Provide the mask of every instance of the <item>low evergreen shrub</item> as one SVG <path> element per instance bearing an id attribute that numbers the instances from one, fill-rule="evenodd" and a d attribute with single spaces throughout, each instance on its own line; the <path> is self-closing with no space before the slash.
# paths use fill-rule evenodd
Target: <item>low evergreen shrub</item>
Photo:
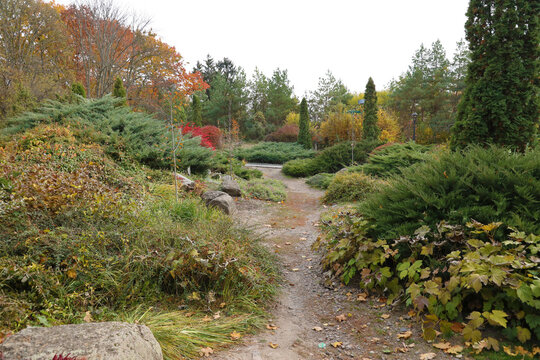
<path id="1" fill-rule="evenodd" d="M 459 152 L 441 151 L 425 161 L 402 169 L 400 175 L 391 177 L 389 183 L 359 205 L 361 212 L 369 219 L 374 219 L 373 235 L 385 239 L 413 234 L 416 229 L 425 224 L 434 230 L 440 221 L 446 220 L 454 224 L 464 224 L 473 220 L 485 223 L 501 221 L 509 226 L 515 227 L 530 233 L 540 233 L 540 155 L 540 149 L 532 149 L 523 154 L 510 152 L 506 149 L 493 146 L 485 148 L 475 146 Z"/>
<path id="2" fill-rule="evenodd" d="M 281 181 L 273 179 L 265 178 L 263 179 L 254 179 L 244 182 L 240 182 L 240 186 L 242 190 L 244 196 L 256 199 L 276 202 L 280 202 L 286 200 L 286 187 Z"/>
<path id="3" fill-rule="evenodd" d="M 323 198 L 323 202 L 327 203 L 350 202 L 360 201 L 366 198 L 368 194 L 370 194 L 375 191 L 382 181 L 377 180 L 368 175 L 358 173 L 340 172 L 335 175 L 329 185 Z"/>
<path id="4" fill-rule="evenodd" d="M 348 171 L 355 172 L 362 172 L 369 175 L 386 178 L 392 175 L 401 173 L 401 169 L 412 165 L 419 162 L 423 162 L 431 156 L 432 147 L 409 142 L 404 144 L 394 144 L 377 149 L 377 148 L 370 154 L 366 163 L 361 165 L 350 167 Z"/>
<path id="5" fill-rule="evenodd" d="M 335 175 L 333 174 L 324 173 L 320 173 L 315 175 L 314 175 L 307 179 L 306 183 L 311 186 L 322 190 L 326 190 L 332 181 Z"/>
<path id="6" fill-rule="evenodd" d="M 344 142 L 325 149 L 312 159 L 308 159 L 304 161 L 293 160 L 284 164 L 283 168 L 283 172 L 287 175 L 295 177 L 303 177 L 312 176 L 318 173 L 334 173 L 347 166 L 351 165 L 352 160 L 351 142 Z M 356 142 L 354 148 L 354 163 L 360 163 L 365 162 L 370 152 L 381 143 L 378 141 L 373 141 L 364 141 Z"/>
<path id="7" fill-rule="evenodd" d="M 249 148 L 239 149 L 235 151 L 235 156 L 240 159 L 250 162 L 262 163 L 281 164 L 293 159 L 310 158 L 314 156 L 315 152 L 312 150 L 306 150 L 302 145 L 295 143 L 263 142 Z"/>

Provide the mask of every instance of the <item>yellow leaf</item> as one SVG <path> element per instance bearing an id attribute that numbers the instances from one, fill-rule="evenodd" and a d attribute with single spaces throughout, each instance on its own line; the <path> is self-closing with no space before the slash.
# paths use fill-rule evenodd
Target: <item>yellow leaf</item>
<path id="1" fill-rule="evenodd" d="M 280 345 L 273 343 L 269 343 L 269 347 L 273 348 L 274 349 L 275 349 Z"/>
<path id="2" fill-rule="evenodd" d="M 237 340 L 240 339 L 242 335 L 239 333 L 235 331 L 234 331 L 230 334 L 230 338 L 233 340 Z"/>
<path id="3" fill-rule="evenodd" d="M 503 346 L 503 351 L 507 354 L 511 356 L 516 356 L 519 354 L 512 352 L 512 349 L 508 346 Z"/>
<path id="4" fill-rule="evenodd" d="M 452 346 L 449 342 L 445 342 L 443 343 L 437 343 L 433 344 L 434 347 L 442 350 L 446 350 L 450 348 Z"/>
<path id="5" fill-rule="evenodd" d="M 268 330 L 276 330 L 278 327 L 276 325 L 272 324 L 267 324 L 266 327 Z"/>
<path id="6" fill-rule="evenodd" d="M 436 357 L 436 353 L 424 353 L 420 355 L 420 360 L 430 360 L 435 358 Z"/>
<path id="7" fill-rule="evenodd" d="M 335 318 L 338 322 L 342 322 L 346 320 L 346 315 L 344 314 L 342 314 L 335 317 Z"/>
<path id="8" fill-rule="evenodd" d="M 313 327 L 313 331 L 314 330 L 319 332 L 323 330 L 323 328 L 318 326 Z"/>
<path id="9" fill-rule="evenodd" d="M 388 314 L 383 314 L 382 313 L 381 318 L 386 319 L 390 318 L 390 315 Z"/>
<path id="10" fill-rule="evenodd" d="M 462 348 L 464 347 L 459 345 L 456 345 L 452 346 L 446 350 L 445 349 L 445 353 L 452 354 L 456 355 L 462 352 L 464 348 Z"/>
<path id="11" fill-rule="evenodd" d="M 367 298 L 368 294 L 366 293 L 359 293 L 357 296 L 357 301 L 363 302 L 367 301 Z"/>
<path id="12" fill-rule="evenodd" d="M 69 269 L 67 272 L 67 276 L 72 279 L 75 279 L 77 276 L 77 272 L 73 269 Z"/>
<path id="13" fill-rule="evenodd" d="M 335 342 L 331 344 L 334 348 L 340 347 L 344 344 L 341 342 L 335 341 L 337 342 Z"/>

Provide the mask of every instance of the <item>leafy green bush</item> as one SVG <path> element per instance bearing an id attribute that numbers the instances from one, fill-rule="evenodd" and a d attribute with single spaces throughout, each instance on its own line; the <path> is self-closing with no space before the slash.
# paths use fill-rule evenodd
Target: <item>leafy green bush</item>
<path id="1" fill-rule="evenodd" d="M 540 237 L 516 231 L 497 241 L 494 235 L 501 223 L 483 224 L 476 222 L 470 223 L 465 227 L 440 222 L 435 231 L 425 226 L 418 229 L 410 236 L 403 236 L 390 240 L 383 240 L 369 236 L 369 229 L 375 223 L 350 210 L 323 222 L 326 235 L 317 245 L 326 250 L 322 265 L 330 269 L 346 283 L 358 278 L 360 287 L 367 289 L 377 289 L 386 293 L 389 304 L 399 297 L 421 313 L 428 313 L 423 322 L 425 340 L 435 340 L 438 331 L 444 334 L 452 333 L 452 321 L 470 320 L 462 331 L 463 338 L 481 348 L 498 348 L 498 341 L 492 338 L 484 339 L 480 330 L 487 325 L 504 328 L 503 333 L 510 338 L 516 338 L 523 343 L 531 339 L 540 339 L 540 280 L 537 255 L 540 251 Z"/>
<path id="2" fill-rule="evenodd" d="M 342 172 L 337 173 L 329 185 L 323 198 L 323 202 L 327 203 L 346 202 L 351 202 L 365 199 L 367 195 L 375 191 L 380 184 L 381 181 L 375 179 L 367 175 L 360 173 L 355 173 Z"/>
<path id="3" fill-rule="evenodd" d="M 239 183 L 244 196 L 261 200 L 264 200 L 278 202 L 284 201 L 286 198 L 286 187 L 281 181 L 273 179 L 266 178 L 264 179 L 253 179 L 245 182 L 241 181 Z"/>
<path id="4" fill-rule="evenodd" d="M 250 148 L 239 149 L 235 151 L 235 157 L 251 162 L 267 163 L 276 164 L 282 164 L 290 160 L 314 157 L 315 153 L 313 150 L 307 150 L 302 146 L 296 143 L 272 142 L 262 142 Z"/>
<path id="5" fill-rule="evenodd" d="M 362 172 L 366 174 L 383 178 L 400 173 L 401 169 L 426 160 L 432 155 L 429 153 L 432 147 L 409 142 L 404 144 L 394 144 L 376 149 L 369 156 L 366 164 L 355 166 L 348 169 L 352 172 Z"/>
<path id="6" fill-rule="evenodd" d="M 287 175 L 295 177 L 302 177 L 311 176 L 320 173 L 334 173 L 338 171 L 343 167 L 351 165 L 352 161 L 351 142 L 343 142 L 323 150 L 314 159 L 298 160 L 292 160 L 284 164 L 283 168 L 283 172 Z M 370 152 L 378 145 L 380 145 L 380 141 L 361 141 L 354 144 L 354 163 L 360 163 L 365 162 Z"/>
<path id="7" fill-rule="evenodd" d="M 335 175 L 333 174 L 324 173 L 320 173 L 315 175 L 314 175 L 306 180 L 306 183 L 311 186 L 322 190 L 326 190 L 332 181 Z"/>
<path id="8" fill-rule="evenodd" d="M 530 150 L 524 154 L 512 153 L 505 149 L 494 147 L 485 148 L 471 147 L 461 152 L 442 151 L 426 161 L 401 170 L 402 175 L 391 177 L 389 184 L 360 204 L 361 213 L 374 221 L 373 236 L 387 239 L 411 234 L 423 224 L 434 230 L 439 222 L 445 220 L 455 224 L 464 224 L 469 221 L 474 220 L 484 223 L 500 221 L 509 226 L 516 227 L 530 233 L 540 233 L 540 154 L 540 149 Z"/>

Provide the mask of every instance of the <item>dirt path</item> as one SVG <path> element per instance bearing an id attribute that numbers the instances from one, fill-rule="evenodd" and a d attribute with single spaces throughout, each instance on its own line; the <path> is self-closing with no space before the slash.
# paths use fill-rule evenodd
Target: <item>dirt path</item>
<path id="1" fill-rule="evenodd" d="M 282 206 L 252 200 L 238 202 L 239 216 L 258 232 L 266 236 L 266 244 L 279 255 L 283 267 L 284 281 L 281 293 L 271 312 L 274 316 L 268 323 L 276 326 L 276 330 L 266 329 L 257 335 L 245 339 L 243 345 L 219 353 L 212 358 L 218 360 L 261 360 L 274 359 L 283 360 L 310 359 L 355 359 L 364 360 L 387 359 L 418 359 L 420 353 L 437 351 L 417 337 L 406 313 L 392 312 L 376 299 L 360 302 L 356 301 L 358 289 L 343 287 L 326 278 L 320 266 L 320 255 L 313 252 L 310 247 L 320 234 L 317 227 L 322 209 L 319 200 L 323 193 L 307 186 L 303 180 L 283 177 L 279 169 L 262 169 L 265 176 L 283 181 L 288 189 L 288 198 Z M 405 342 L 397 339 L 396 335 L 411 330 L 414 334 Z M 450 358 L 439 352 L 436 359 Z M 388 318 L 380 317 L 384 313 L 393 314 Z M 401 347 L 405 353 L 398 352 Z"/>

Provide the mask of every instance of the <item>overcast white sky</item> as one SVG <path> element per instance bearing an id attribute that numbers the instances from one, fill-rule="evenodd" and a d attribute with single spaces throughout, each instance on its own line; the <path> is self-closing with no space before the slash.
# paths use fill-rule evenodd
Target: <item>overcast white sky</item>
<path id="1" fill-rule="evenodd" d="M 353 92 L 363 92 L 368 78 L 372 76 L 378 89 L 384 88 L 391 79 L 398 76 L 407 69 L 414 51 L 423 43 L 427 45 L 440 38 L 450 57 L 458 40 L 464 37 L 465 14 L 469 0 L 326 0 L 206 0 L 202 1 L 166 0 L 114 0 L 120 5 L 133 9 L 139 14 L 152 19 L 152 27 L 166 43 L 174 46 L 186 60 L 189 70 L 209 53 L 216 59 L 227 57 L 245 69 L 249 77 L 256 66 L 269 76 L 276 67 L 287 69 L 296 94 L 301 97 L 304 92 L 315 89 L 319 78 L 329 69 Z M 63 4 L 70 4 L 71 0 L 59 0 Z"/>

